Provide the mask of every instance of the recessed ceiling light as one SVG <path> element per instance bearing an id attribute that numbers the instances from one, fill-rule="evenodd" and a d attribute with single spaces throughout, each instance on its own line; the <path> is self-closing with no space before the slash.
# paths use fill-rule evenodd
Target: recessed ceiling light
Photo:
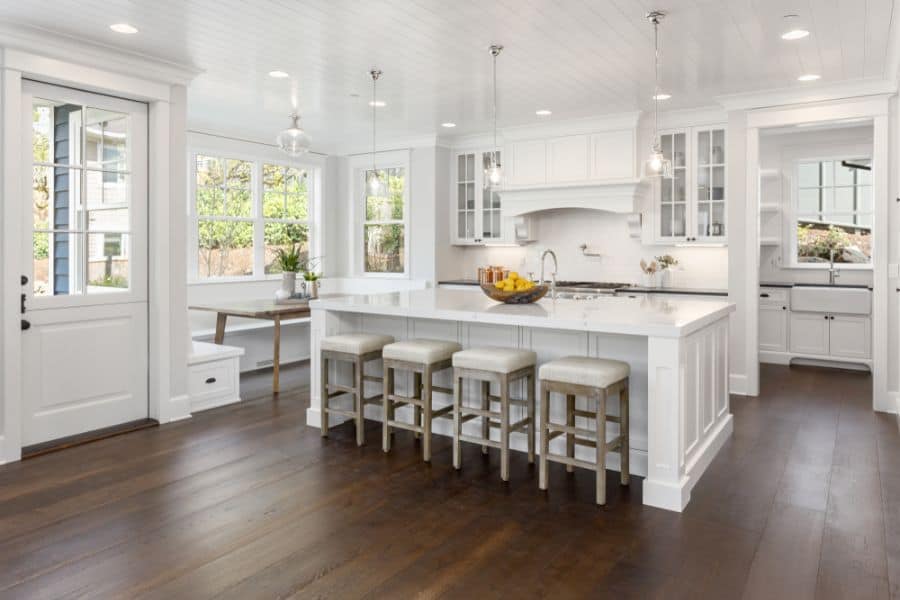
<path id="1" fill-rule="evenodd" d="M 657 94 L 652 97 L 655 100 L 661 100 L 659 101 L 667 100 L 671 98 L 671 95 L 666 93 L 659 93 L 661 94 Z"/>
<path id="2" fill-rule="evenodd" d="M 815 81 L 821 78 L 821 76 L 816 74 L 805 74 L 798 77 L 797 80 L 802 82 L 806 82 Z"/>
<path id="3" fill-rule="evenodd" d="M 273 70 L 268 73 L 269 76 L 273 78 L 285 78 L 289 77 L 289 73 L 279 70 Z"/>
<path id="4" fill-rule="evenodd" d="M 536 110 L 535 114 L 538 116 L 550 116 L 552 113 L 552 111 L 545 109 L 539 109 L 541 110 Z"/>
<path id="5" fill-rule="evenodd" d="M 445 122 L 441 124 L 442 127 L 447 128 L 452 128 L 456 127 L 456 123 L 452 122 Z"/>
<path id="6" fill-rule="evenodd" d="M 138 33 L 138 29 L 130 24 L 124 23 L 117 23 L 109 26 L 111 30 L 117 33 L 126 34 L 134 34 Z"/>
<path id="7" fill-rule="evenodd" d="M 802 39 L 809 36 L 810 32 L 804 29 L 792 29 L 780 35 L 783 40 L 793 41 Z"/>
<path id="8" fill-rule="evenodd" d="M 385 107 L 387 102 L 379 100 L 375 100 L 373 101 L 369 101 L 369 106 L 376 107 Z"/>

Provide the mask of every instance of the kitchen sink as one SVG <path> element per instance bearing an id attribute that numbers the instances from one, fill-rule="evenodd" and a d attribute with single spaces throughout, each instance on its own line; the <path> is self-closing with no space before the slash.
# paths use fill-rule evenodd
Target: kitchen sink
<path id="1" fill-rule="evenodd" d="M 796 311 L 866 315 L 871 314 L 871 291 L 865 288 L 812 285 L 795 285 L 791 290 L 791 310 Z"/>

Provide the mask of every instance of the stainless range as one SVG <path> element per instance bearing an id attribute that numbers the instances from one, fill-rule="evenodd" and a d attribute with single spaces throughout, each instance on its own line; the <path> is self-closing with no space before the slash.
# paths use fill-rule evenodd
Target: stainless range
<path id="1" fill-rule="evenodd" d="M 626 289 L 633 286 L 633 284 L 621 283 L 578 281 L 556 281 L 556 297 L 562 299 L 587 300 L 595 300 L 600 298 L 614 296 L 618 290 Z"/>

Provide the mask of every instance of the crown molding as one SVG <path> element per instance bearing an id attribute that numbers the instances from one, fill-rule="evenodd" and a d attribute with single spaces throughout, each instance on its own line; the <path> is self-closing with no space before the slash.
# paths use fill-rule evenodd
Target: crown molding
<path id="1" fill-rule="evenodd" d="M 187 85 L 203 70 L 196 67 L 155 58 L 117 47 L 83 40 L 65 34 L 18 24 L 0 23 L 0 47 L 51 59 L 97 68 L 129 76 L 172 85 Z M 14 52 L 4 52 L 3 66 L 9 68 L 19 68 L 24 65 L 16 64 L 17 59 L 21 59 L 21 54 Z"/>
<path id="2" fill-rule="evenodd" d="M 890 79 L 872 78 L 837 82 L 799 88 L 784 88 L 718 96 L 713 99 L 727 111 L 735 111 L 839 100 L 868 96 L 891 95 L 897 93 L 898 83 L 896 78 Z"/>

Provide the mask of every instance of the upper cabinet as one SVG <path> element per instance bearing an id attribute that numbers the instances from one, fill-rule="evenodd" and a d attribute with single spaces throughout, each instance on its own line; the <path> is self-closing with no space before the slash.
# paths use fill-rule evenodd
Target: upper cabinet
<path id="1" fill-rule="evenodd" d="M 507 177 L 504 187 L 592 184 L 602 182 L 636 179 L 635 138 L 635 129 L 628 129 L 587 134 L 570 135 L 534 140 L 510 140 L 505 146 L 507 161 L 506 169 Z"/>
<path id="2" fill-rule="evenodd" d="M 672 161 L 673 173 L 671 178 L 655 179 L 653 190 L 653 217 L 650 221 L 653 227 L 653 241 L 660 244 L 681 243 L 725 243 L 727 239 L 726 214 L 726 147 L 724 126 L 712 126 L 663 131 L 660 136 L 662 150 L 667 159 Z"/>
<path id="3" fill-rule="evenodd" d="M 489 243 L 504 244 L 519 244 L 532 241 L 531 222 L 525 218 L 503 217 L 502 212 L 502 203 L 500 195 L 495 189 L 485 187 L 484 171 L 490 164 L 491 150 L 456 152 L 453 159 L 453 188 L 451 194 L 454 213 L 451 217 L 451 242 L 456 245 L 481 245 Z M 503 157 L 501 152 L 499 157 L 502 165 Z"/>

